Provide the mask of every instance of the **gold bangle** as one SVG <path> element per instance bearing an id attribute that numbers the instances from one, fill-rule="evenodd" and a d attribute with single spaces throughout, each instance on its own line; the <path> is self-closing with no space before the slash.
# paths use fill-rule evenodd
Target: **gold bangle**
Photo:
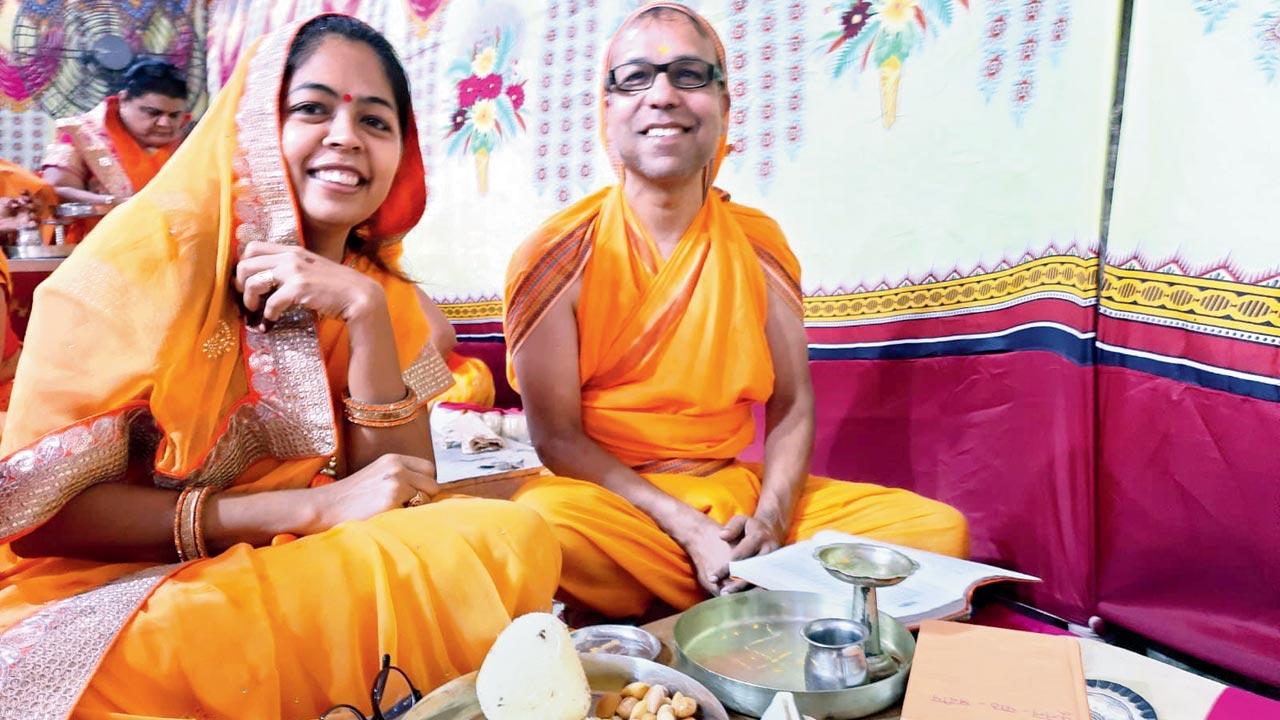
<path id="1" fill-rule="evenodd" d="M 405 398 L 395 402 L 384 404 L 374 404 L 357 401 L 351 398 L 349 392 L 343 391 L 344 414 L 347 420 L 360 426 L 379 428 L 394 427 L 412 422 L 419 415 L 420 407 L 417 395 L 411 388 L 406 388 Z"/>
<path id="2" fill-rule="evenodd" d="M 179 494 L 175 509 L 174 538 L 179 560 L 183 562 L 209 557 L 203 531 L 203 513 L 205 501 L 214 488 L 208 486 L 186 488 Z"/>
<path id="3" fill-rule="evenodd" d="M 190 528 L 198 555 L 201 559 L 209 557 L 205 541 L 204 530 L 204 506 L 207 499 L 212 493 L 212 487 L 202 487 L 197 493 L 192 514 L 193 522 Z"/>
<path id="4" fill-rule="evenodd" d="M 347 419 L 354 424 L 364 427 L 375 428 L 388 428 L 401 426 L 412 422 L 419 416 L 419 411 L 415 409 L 411 414 L 395 419 L 376 419 L 359 417 L 348 415 Z"/>
<path id="5" fill-rule="evenodd" d="M 181 491 L 176 501 L 175 508 L 173 526 L 173 535 L 175 547 L 179 561 L 184 562 L 189 560 L 186 554 L 182 538 L 182 509 L 189 494 L 194 489 L 189 487 Z"/>

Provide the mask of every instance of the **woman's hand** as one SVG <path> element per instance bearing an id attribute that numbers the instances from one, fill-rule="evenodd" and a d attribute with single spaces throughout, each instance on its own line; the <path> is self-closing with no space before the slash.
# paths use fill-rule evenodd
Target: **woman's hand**
<path id="1" fill-rule="evenodd" d="M 260 242 L 250 242 L 236 267 L 235 287 L 242 295 L 243 303 L 250 316 L 269 322 L 277 321 L 291 307 L 304 307 L 323 316 L 338 318 L 350 323 L 378 309 L 386 310 L 386 299 L 381 287 L 375 281 L 354 269 L 327 259 L 302 247 Z"/>
<path id="2" fill-rule="evenodd" d="M 430 461 L 409 455 L 385 454 L 367 466 L 342 480 L 310 490 L 314 511 L 314 527 L 308 529 L 308 535 L 324 531 L 342 522 L 353 520 L 364 520 L 386 511 L 405 507 L 411 502 L 418 505 L 429 500 L 440 492 L 435 479 L 435 465 Z"/>

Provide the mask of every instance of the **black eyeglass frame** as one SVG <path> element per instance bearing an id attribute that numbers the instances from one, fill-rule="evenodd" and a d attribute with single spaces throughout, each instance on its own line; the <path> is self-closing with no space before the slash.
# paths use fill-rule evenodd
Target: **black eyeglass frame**
<path id="1" fill-rule="evenodd" d="M 682 58 L 666 63 L 658 64 L 641 61 L 630 62 L 617 65 L 609 70 L 606 89 L 612 92 L 640 92 L 650 89 L 660 74 L 666 74 L 672 87 L 683 90 L 691 90 L 700 89 L 716 82 L 724 83 L 724 75 L 719 65 L 696 58 Z M 695 64 L 710 72 L 706 82 L 697 85 L 685 86 L 677 84 L 670 73 L 670 68 L 683 64 Z M 637 66 L 651 68 L 653 72 L 651 79 L 648 85 L 641 87 L 622 89 L 618 83 L 616 74 L 618 70 L 632 66 Z"/>
<path id="2" fill-rule="evenodd" d="M 402 715 L 403 711 L 396 712 L 389 718 L 384 714 L 381 706 L 382 698 L 390 674 L 393 670 L 402 677 L 409 688 L 412 702 L 405 710 L 423 699 L 423 695 L 412 682 L 404 671 L 390 663 L 390 654 L 384 654 L 382 658 L 382 666 L 374 681 L 370 694 L 372 713 L 372 717 L 366 716 L 357 708 L 348 704 L 342 703 L 332 707 L 320 716 L 320 720 L 326 720 L 334 712 L 340 710 L 347 710 L 360 720 L 394 720 Z"/>

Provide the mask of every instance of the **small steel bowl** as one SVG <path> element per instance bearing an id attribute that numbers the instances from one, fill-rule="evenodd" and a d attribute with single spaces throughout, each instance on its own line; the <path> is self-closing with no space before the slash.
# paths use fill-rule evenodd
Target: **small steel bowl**
<path id="1" fill-rule="evenodd" d="M 837 579 L 850 584 L 874 587 L 887 587 L 900 583 L 919 569 L 919 564 L 908 556 L 891 548 L 863 543 L 838 543 L 821 546 L 815 550 L 814 556 L 828 573 Z"/>
<path id="2" fill-rule="evenodd" d="M 572 632 L 571 636 L 578 652 L 584 654 L 607 654 L 637 657 L 648 660 L 656 660 L 662 649 L 660 641 L 652 634 L 636 626 L 611 624 L 584 627 Z"/>

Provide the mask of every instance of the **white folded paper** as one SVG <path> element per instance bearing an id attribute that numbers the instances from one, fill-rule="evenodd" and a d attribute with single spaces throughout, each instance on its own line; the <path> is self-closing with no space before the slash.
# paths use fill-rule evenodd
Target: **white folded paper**
<path id="1" fill-rule="evenodd" d="M 792 692 L 777 692 L 773 700 L 759 720 L 815 720 L 811 716 L 801 715 L 797 707 Z"/>

